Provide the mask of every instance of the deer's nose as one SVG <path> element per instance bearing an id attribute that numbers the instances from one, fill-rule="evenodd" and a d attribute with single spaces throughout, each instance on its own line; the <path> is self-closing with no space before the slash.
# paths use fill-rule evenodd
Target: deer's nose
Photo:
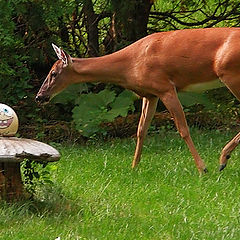
<path id="1" fill-rule="evenodd" d="M 50 99 L 51 98 L 47 95 L 43 96 L 45 95 L 37 95 L 35 99 L 36 102 L 40 104 L 48 103 Z"/>

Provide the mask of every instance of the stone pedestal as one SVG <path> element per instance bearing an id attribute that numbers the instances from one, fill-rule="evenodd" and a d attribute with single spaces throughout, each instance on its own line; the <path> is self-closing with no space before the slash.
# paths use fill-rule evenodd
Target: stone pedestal
<path id="1" fill-rule="evenodd" d="M 1 198 L 7 200 L 7 201 L 18 200 L 23 197 L 24 190 L 20 171 L 20 163 L 0 163 L 0 194 Z"/>
<path id="2" fill-rule="evenodd" d="M 0 198 L 8 201 L 12 201 L 19 200 L 25 197 L 24 190 L 24 186 L 21 177 L 20 166 L 20 162 L 26 159 L 42 162 L 51 162 L 60 160 L 60 155 L 58 151 L 54 148 L 44 143 L 37 141 L 28 139 L 12 137 L 0 137 Z"/>

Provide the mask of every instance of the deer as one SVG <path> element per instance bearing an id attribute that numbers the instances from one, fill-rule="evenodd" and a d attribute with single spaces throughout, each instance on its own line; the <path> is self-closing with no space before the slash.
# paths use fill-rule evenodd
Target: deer
<path id="1" fill-rule="evenodd" d="M 115 84 L 134 92 L 142 98 L 142 109 L 138 126 L 135 152 L 132 164 L 132 168 L 136 168 L 140 161 L 143 145 L 144 138 L 146 137 L 149 126 L 156 111 L 156 108 L 159 98 L 171 114 L 181 138 L 185 141 L 194 160 L 200 175 L 208 171 L 204 162 L 196 149 L 192 139 L 182 106 L 178 97 L 177 93 L 181 91 L 204 91 L 215 88 L 226 86 L 239 101 L 240 99 L 240 28 L 201 28 L 199 29 L 188 29 L 154 33 L 143 38 L 116 52 L 104 56 L 88 58 L 73 58 L 67 52 L 53 44 L 52 45 L 57 55 L 58 59 L 53 65 L 36 96 L 36 101 L 40 104 L 46 104 L 57 94 L 71 84 L 87 82 L 99 82 Z M 239 142 L 240 138 L 240 132 L 221 150 L 220 161 L 220 170 L 223 170 L 226 166 L 231 153 L 235 149 Z"/>

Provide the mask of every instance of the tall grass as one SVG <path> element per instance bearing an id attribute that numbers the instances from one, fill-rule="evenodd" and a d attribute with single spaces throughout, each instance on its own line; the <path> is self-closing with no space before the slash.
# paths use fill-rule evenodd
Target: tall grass
<path id="1" fill-rule="evenodd" d="M 232 134 L 206 131 L 193 130 L 192 136 L 201 155 L 207 164 L 209 173 L 202 177 L 199 176 L 188 150 L 184 143 L 175 132 L 165 132 L 149 137 L 146 141 L 141 162 L 137 170 L 130 169 L 135 143 L 134 139 L 116 140 L 105 142 L 91 143 L 84 146 L 77 145 L 59 146 L 62 156 L 61 160 L 57 163 L 58 170 L 53 173 L 54 184 L 41 186 L 34 200 L 11 204 L 1 202 L 0 211 L 0 239 L 9 240 L 53 240 L 59 237 L 63 240 L 92 239 L 199 239 L 240 239 L 240 230 L 239 226 L 240 216 L 240 190 L 239 186 L 240 176 L 238 157 L 238 150 L 233 154 L 228 166 L 222 173 L 218 172 L 218 160 L 220 151 L 224 144 L 228 141 Z"/>

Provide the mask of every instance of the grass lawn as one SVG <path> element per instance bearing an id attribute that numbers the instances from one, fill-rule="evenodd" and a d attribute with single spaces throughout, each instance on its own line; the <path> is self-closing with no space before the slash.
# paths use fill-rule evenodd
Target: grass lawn
<path id="1" fill-rule="evenodd" d="M 177 133 L 170 131 L 150 136 L 146 140 L 141 162 L 137 170 L 131 170 L 131 163 L 135 145 L 135 139 L 114 140 L 106 142 L 89 143 L 85 146 L 79 145 L 57 146 L 63 156 L 56 165 L 58 170 L 53 172 L 53 185 L 42 185 L 36 195 L 35 200 L 12 204 L 1 202 L 0 209 L 0 239 L 7 240 L 54 240 L 59 237 L 63 240 L 94 239 L 114 240 L 119 239 L 158 239 L 162 240 L 179 239 L 215 239 L 240 239 L 240 186 L 240 170 L 237 149 L 233 154 L 226 169 L 221 174 L 218 170 L 218 160 L 221 148 L 235 134 L 231 133 L 221 133 L 214 131 L 201 131 L 193 129 L 192 136 L 197 148 L 208 167 L 209 173 L 204 176 L 200 177 L 188 149 Z"/>

